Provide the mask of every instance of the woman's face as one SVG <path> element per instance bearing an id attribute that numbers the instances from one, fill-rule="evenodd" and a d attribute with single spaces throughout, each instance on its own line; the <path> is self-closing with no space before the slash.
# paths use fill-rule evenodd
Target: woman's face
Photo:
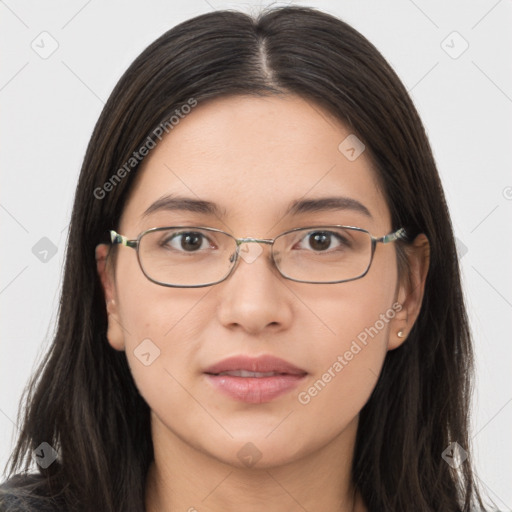
<path id="1" fill-rule="evenodd" d="M 227 464 L 268 467 L 304 457 L 356 432 L 358 415 L 376 384 L 387 351 L 402 343 L 396 332 L 412 324 L 404 303 L 407 294 L 399 285 L 395 244 L 377 244 L 372 266 L 364 278 L 339 284 L 307 284 L 284 279 L 271 264 L 269 245 L 248 244 L 246 254 L 226 281 L 204 288 L 174 288 L 157 285 L 143 276 L 134 249 L 118 246 L 114 273 L 104 272 L 103 259 L 107 246 L 98 246 L 98 266 L 109 303 L 109 342 L 116 350 L 124 350 L 137 387 L 152 411 L 153 433 L 162 445 L 184 444 Z M 146 156 L 116 231 L 132 240 L 148 228 L 180 225 L 217 227 L 238 237 L 273 238 L 283 232 L 298 227 L 336 224 L 362 227 L 379 238 L 392 230 L 390 214 L 365 151 L 355 158 L 361 147 L 350 150 L 351 132 L 318 106 L 296 96 L 264 98 L 243 96 L 218 99 L 197 106 Z M 237 355 L 255 359 L 268 355 L 285 361 L 296 369 L 277 369 L 277 364 L 253 366 L 251 361 L 239 364 L 240 369 L 271 371 L 273 376 L 214 376 L 204 372 L 214 365 Z M 150 206 L 167 194 L 215 203 L 218 213 L 161 208 L 144 215 Z M 286 214 L 291 202 L 341 196 L 359 202 L 368 210 L 339 207 Z M 277 370 L 294 375 L 276 376 Z"/>

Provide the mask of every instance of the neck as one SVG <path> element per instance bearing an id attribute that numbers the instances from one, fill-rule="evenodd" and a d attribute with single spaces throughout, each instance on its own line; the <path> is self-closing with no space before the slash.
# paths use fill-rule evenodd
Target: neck
<path id="1" fill-rule="evenodd" d="M 268 512 L 290 512 L 310 510 L 321 510 L 327 512 L 366 512 L 362 500 L 352 485 L 350 475 L 358 417 L 333 441 L 305 457 L 283 465 L 258 468 L 239 467 L 212 457 L 186 443 L 174 434 L 152 414 L 152 429 L 155 458 L 149 469 L 146 482 L 146 512 L 164 512 L 179 510 L 190 512 L 229 512 L 243 510 L 248 512 L 264 510 Z"/>

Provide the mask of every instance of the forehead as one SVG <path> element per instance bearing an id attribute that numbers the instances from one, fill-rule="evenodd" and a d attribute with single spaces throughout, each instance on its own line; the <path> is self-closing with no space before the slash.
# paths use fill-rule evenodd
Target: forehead
<path id="1" fill-rule="evenodd" d="M 201 103 L 179 121 L 148 155 L 139 169 L 120 224 L 136 229 L 152 228 L 151 218 L 159 215 L 158 209 L 147 215 L 153 204 L 164 196 L 171 195 L 214 203 L 217 207 L 216 211 L 197 210 L 204 220 L 208 217 L 230 219 L 232 225 L 239 223 L 259 229 L 257 224 L 274 225 L 297 200 L 310 200 L 329 197 L 342 197 L 364 206 L 370 213 L 365 227 L 379 230 L 389 223 L 389 212 L 367 152 L 363 151 L 356 159 L 349 159 L 344 149 L 354 136 L 347 127 L 318 105 L 297 95 L 264 97 L 238 96 L 216 99 Z"/>

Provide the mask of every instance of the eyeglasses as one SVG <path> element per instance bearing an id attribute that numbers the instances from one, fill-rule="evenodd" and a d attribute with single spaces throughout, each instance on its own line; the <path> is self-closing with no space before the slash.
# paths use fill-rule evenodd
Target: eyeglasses
<path id="1" fill-rule="evenodd" d="M 204 287 L 220 283 L 229 277 L 235 268 L 240 256 L 249 263 L 255 257 L 239 253 L 242 243 L 263 243 L 271 246 L 271 256 L 275 266 L 282 276 L 293 281 L 316 284 L 339 283 L 359 279 L 366 275 L 372 262 L 377 243 L 389 243 L 407 237 L 404 227 L 380 238 L 373 237 L 367 230 L 353 226 L 331 225 L 298 228 L 287 231 L 272 239 L 238 238 L 216 228 L 183 226 L 152 228 L 142 232 L 134 241 L 110 229 L 111 242 L 136 249 L 139 264 L 145 276 L 154 283 L 170 287 Z"/>

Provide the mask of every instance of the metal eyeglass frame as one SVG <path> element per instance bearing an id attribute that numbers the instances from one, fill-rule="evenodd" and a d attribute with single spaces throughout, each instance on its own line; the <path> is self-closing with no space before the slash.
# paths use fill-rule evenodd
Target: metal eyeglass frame
<path id="1" fill-rule="evenodd" d="M 282 233 L 273 239 L 260 239 L 248 237 L 241 238 L 237 238 L 230 234 L 215 228 L 195 226 L 180 226 L 158 227 L 151 228 L 144 231 L 139 234 L 136 239 L 129 239 L 113 230 L 109 230 L 112 244 L 117 244 L 135 249 L 137 253 L 137 257 L 140 268 L 147 279 L 161 286 L 183 288 L 196 288 L 210 286 L 220 283 L 227 279 L 234 271 L 237 266 L 239 252 L 239 248 L 242 243 L 263 243 L 273 246 L 274 242 L 280 237 L 296 231 L 308 229 L 347 228 L 366 233 L 370 236 L 371 242 L 371 254 L 369 263 L 365 271 L 360 275 L 356 277 L 348 279 L 336 281 L 306 281 L 292 278 L 284 274 L 278 267 L 274 258 L 273 252 L 271 249 L 271 255 L 274 266 L 283 277 L 292 281 L 313 284 L 333 284 L 347 282 L 359 279 L 365 276 L 368 272 L 372 263 L 377 243 L 390 243 L 407 237 L 405 228 L 400 228 L 393 232 L 381 237 L 375 237 L 368 231 L 360 227 L 341 225 L 329 225 L 327 226 L 313 226 L 297 228 Z M 219 280 L 211 283 L 196 285 L 176 285 L 160 282 L 148 276 L 140 260 L 139 247 L 140 241 L 143 236 L 149 232 L 169 230 L 170 229 L 184 229 L 191 230 L 198 229 L 222 233 L 232 238 L 237 244 L 235 256 L 231 269 L 226 276 Z"/>

